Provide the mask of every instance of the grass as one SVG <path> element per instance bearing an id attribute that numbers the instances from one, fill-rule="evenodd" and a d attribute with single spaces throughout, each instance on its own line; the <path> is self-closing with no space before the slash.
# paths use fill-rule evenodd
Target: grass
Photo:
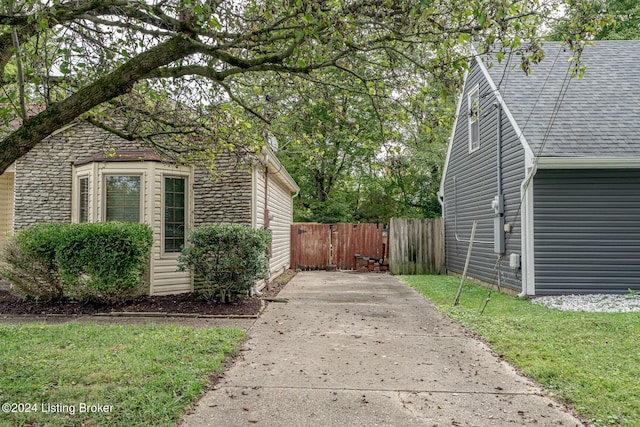
<path id="1" fill-rule="evenodd" d="M 489 293 L 487 289 L 465 282 L 458 307 L 452 305 L 461 279 L 447 276 L 401 276 L 400 279 L 429 299 L 443 312 L 485 339 L 496 352 L 542 385 L 559 399 L 570 406 L 593 426 L 616 426 L 633 427 L 640 426 L 640 313 L 598 313 L 564 312 L 539 306 L 526 300 L 494 292 L 483 314 L 479 314 Z"/>
<path id="2" fill-rule="evenodd" d="M 132 326 L 106 326 L 91 324 L 71 324 L 57 325 L 27 324 L 23 325 L 0 325 L 0 404 L 13 403 L 29 404 L 28 408 L 13 408 L 32 411 L 7 413 L 5 405 L 0 413 L 0 425 L 76 426 L 80 425 L 103 426 L 174 426 L 188 407 L 203 394 L 212 373 L 221 371 L 225 357 L 234 354 L 245 333 L 236 329 L 192 328 L 162 325 Z M 102 412 L 82 412 L 83 404 L 103 406 Z"/>

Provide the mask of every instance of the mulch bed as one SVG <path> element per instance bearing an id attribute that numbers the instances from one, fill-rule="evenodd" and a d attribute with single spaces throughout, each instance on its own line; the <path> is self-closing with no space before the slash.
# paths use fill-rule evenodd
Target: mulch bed
<path id="1" fill-rule="evenodd" d="M 122 312 L 149 312 L 230 316 L 235 315 L 258 315 L 262 306 L 261 298 L 275 297 L 279 292 L 293 276 L 292 272 L 287 272 L 282 279 L 273 281 L 260 297 L 244 298 L 233 303 L 223 304 L 198 300 L 194 294 L 183 294 L 163 296 L 142 296 L 128 303 L 116 304 L 82 303 L 67 301 L 56 301 L 44 303 L 23 300 L 7 291 L 0 290 L 0 314 L 9 315 L 89 315 L 101 313 Z"/>

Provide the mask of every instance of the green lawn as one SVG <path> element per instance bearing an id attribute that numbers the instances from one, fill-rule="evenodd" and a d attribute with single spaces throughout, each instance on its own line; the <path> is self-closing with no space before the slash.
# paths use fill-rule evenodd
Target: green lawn
<path id="1" fill-rule="evenodd" d="M 236 329 L 192 328 L 161 325 L 133 326 L 103 326 L 92 324 L 71 324 L 57 325 L 27 324 L 23 325 L 0 325 L 0 403 L 4 404 L 0 413 L 0 425 L 76 426 L 80 425 L 103 426 L 174 426 L 188 407 L 202 395 L 212 373 L 220 371 L 225 357 L 234 354 L 245 333 Z"/>
<path id="2" fill-rule="evenodd" d="M 542 307 L 523 299 L 493 292 L 484 314 L 480 314 L 488 294 L 487 289 L 468 283 L 463 288 L 459 305 L 454 307 L 453 302 L 461 279 L 447 276 L 400 276 L 401 280 L 415 289 L 434 303 L 440 310 L 485 339 L 497 353 L 540 383 L 560 400 L 571 406 L 594 426 L 640 426 L 640 313 L 591 313 L 563 312 Z"/>

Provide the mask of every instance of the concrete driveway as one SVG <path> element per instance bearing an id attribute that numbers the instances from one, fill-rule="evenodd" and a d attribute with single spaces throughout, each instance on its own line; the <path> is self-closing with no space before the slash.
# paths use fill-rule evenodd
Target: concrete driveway
<path id="1" fill-rule="evenodd" d="M 462 328 L 441 314 L 417 293 L 389 275 L 321 271 L 299 273 L 278 296 L 290 300 L 286 303 L 272 303 L 250 330 L 250 337 L 237 360 L 214 390 L 210 391 L 182 421 L 185 426 L 490 426 L 577 426 L 582 424 L 555 402 L 545 397 L 539 388 L 497 357 L 482 343 L 465 334 Z"/>

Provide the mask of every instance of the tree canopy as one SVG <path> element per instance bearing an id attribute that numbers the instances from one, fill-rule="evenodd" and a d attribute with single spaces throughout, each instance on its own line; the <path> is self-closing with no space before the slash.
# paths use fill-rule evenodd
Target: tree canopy
<path id="1" fill-rule="evenodd" d="M 437 216 L 440 210 L 436 195 L 449 134 L 455 111 L 455 90 L 448 90 L 432 80 L 411 95 L 412 102 L 400 109 L 391 99 L 380 99 L 363 90 L 341 70 L 325 70 L 337 84 L 330 86 L 308 84 L 289 94 L 283 87 L 276 93 L 290 101 L 274 106 L 270 114 L 271 130 L 278 140 L 278 156 L 302 189 L 295 200 L 294 215 L 295 221 L 328 222 L 372 222 L 387 223 L 392 216 L 421 217 Z"/>
<path id="2" fill-rule="evenodd" d="M 191 151 L 206 151 L 219 147 L 252 149 L 264 141 L 263 125 L 269 124 L 270 99 L 245 89 L 258 79 L 274 80 L 289 87 L 311 84 L 336 87 L 348 92 L 356 89 L 372 97 L 388 100 L 398 108 L 413 98 L 410 93 L 434 77 L 446 87 L 456 83 L 465 68 L 467 54 L 461 45 L 473 40 L 481 51 L 497 43 L 504 49 L 521 48 L 523 40 L 532 41 L 522 57 L 537 56 L 539 29 L 561 0 L 249 0 L 242 1 L 208 0 L 7 0 L 0 7 L 0 173 L 52 133 L 79 118 L 87 118 L 129 140 L 144 139 L 154 144 L 159 136 L 176 138 L 183 146 L 186 159 Z M 125 126 L 107 120 L 101 113 L 105 105 L 132 116 Z M 342 87 L 326 69 L 338 70 L 350 77 L 350 87 Z"/>
<path id="3" fill-rule="evenodd" d="M 563 35 L 571 34 L 574 30 L 580 31 L 581 23 L 588 21 L 601 23 L 600 27 L 594 32 L 593 40 L 633 40 L 640 39 L 640 4 L 635 0 L 582 0 L 569 2 L 566 14 L 555 27 L 554 39 L 561 40 Z"/>

